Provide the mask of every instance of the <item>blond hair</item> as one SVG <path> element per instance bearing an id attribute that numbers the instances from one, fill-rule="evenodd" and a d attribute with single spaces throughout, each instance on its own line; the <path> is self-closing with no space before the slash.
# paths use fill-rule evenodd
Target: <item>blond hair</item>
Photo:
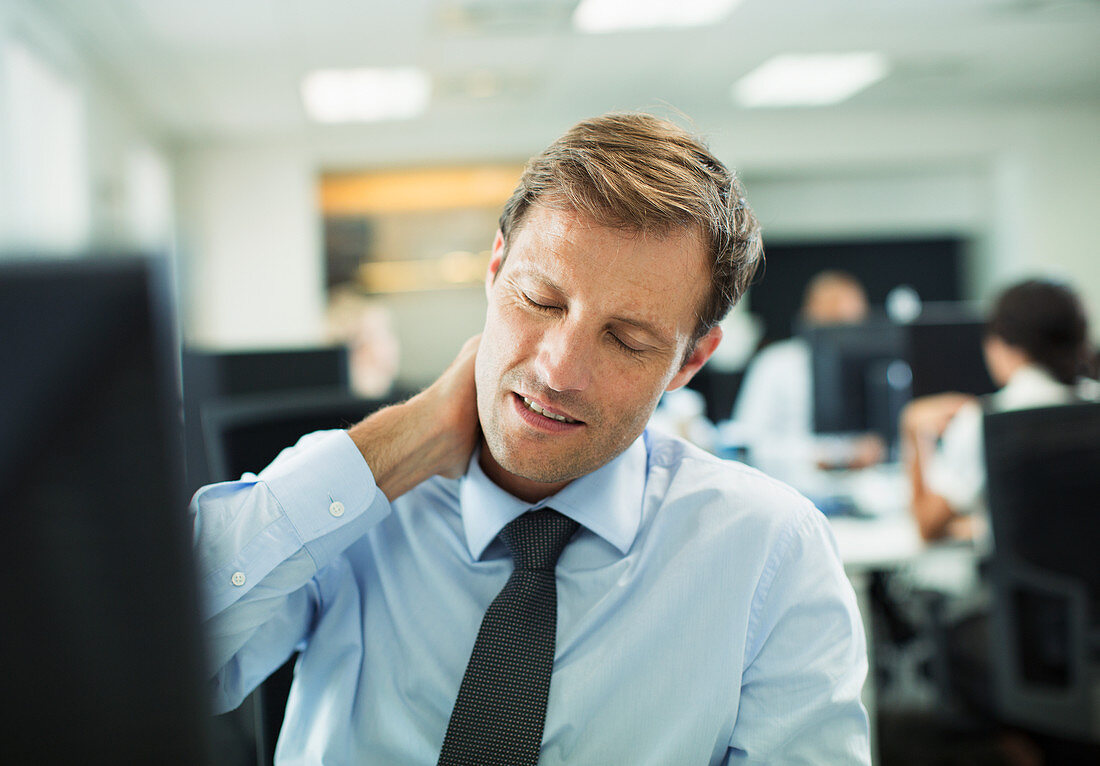
<path id="1" fill-rule="evenodd" d="M 701 232 L 709 260 L 711 288 L 698 313 L 695 341 L 703 336 L 726 315 L 748 286 L 763 255 L 760 225 L 746 202 L 744 191 L 736 176 L 721 163 L 698 138 L 670 122 L 642 113 L 613 113 L 580 122 L 527 163 L 519 184 L 503 210 L 499 223 L 505 245 L 504 258 L 511 235 L 518 230 L 531 206 L 537 203 L 578 212 L 601 225 L 660 235 L 681 228 Z"/>

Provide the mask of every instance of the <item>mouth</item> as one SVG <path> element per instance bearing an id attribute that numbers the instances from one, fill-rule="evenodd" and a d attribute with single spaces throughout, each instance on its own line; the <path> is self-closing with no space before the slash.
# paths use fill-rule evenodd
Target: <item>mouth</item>
<path id="1" fill-rule="evenodd" d="M 571 417 L 518 393 L 513 393 L 513 398 L 517 411 L 525 421 L 532 425 L 553 431 L 567 430 L 583 426 L 584 422 Z"/>
<path id="2" fill-rule="evenodd" d="M 581 422 L 566 416 L 543 408 L 533 401 L 525 396 L 520 396 L 525 406 L 532 411 L 549 418 L 566 423 L 577 423 Z"/>

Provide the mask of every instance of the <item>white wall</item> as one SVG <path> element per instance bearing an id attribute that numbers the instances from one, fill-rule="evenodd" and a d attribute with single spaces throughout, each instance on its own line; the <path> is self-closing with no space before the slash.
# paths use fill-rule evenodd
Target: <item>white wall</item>
<path id="1" fill-rule="evenodd" d="M 254 141 L 229 144 L 216 143 L 183 148 L 176 153 L 178 214 L 181 224 L 179 237 L 185 338 L 192 344 L 207 347 L 236 348 L 311 345 L 323 340 L 323 260 L 315 174 L 307 156 L 297 147 L 279 143 Z"/>
<path id="2" fill-rule="evenodd" d="M 170 251 L 172 242 L 172 208 L 170 174 L 162 139 L 120 89 L 28 0 L 7 0 L 0 4 L 0 252 L 71 252 L 120 248 Z M 28 83 L 11 70 L 29 68 L 37 85 L 27 99 L 22 92 Z"/>
<path id="3" fill-rule="evenodd" d="M 192 344 L 209 348 L 242 348 L 308 345 L 324 341 L 324 267 L 317 193 L 319 171 L 305 141 L 223 142 L 183 147 L 176 152 L 177 184 L 185 338 Z M 401 379 L 412 386 L 433 380 L 469 336 L 481 330 L 485 303 L 482 291 L 465 289 L 389 296 L 378 301 L 390 310 L 401 349 Z M 491 246 L 492 232 L 487 232 L 485 247 Z"/>

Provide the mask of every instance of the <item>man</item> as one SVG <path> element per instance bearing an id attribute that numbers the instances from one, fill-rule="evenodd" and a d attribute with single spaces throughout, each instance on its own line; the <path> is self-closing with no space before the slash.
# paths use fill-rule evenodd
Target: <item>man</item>
<path id="1" fill-rule="evenodd" d="M 628 113 L 583 121 L 531 161 L 502 216 L 486 278 L 488 308 L 483 335 L 470 341 L 438 381 L 408 402 L 375 413 L 348 431 L 310 435 L 256 477 L 204 489 L 195 497 L 197 549 L 205 578 L 218 708 L 229 710 L 298 646 L 302 648 L 276 757 L 281 763 L 494 764 L 867 763 L 868 725 L 859 698 L 867 664 L 860 621 L 825 521 L 810 504 L 789 489 L 739 464 L 723 462 L 678 440 L 642 431 L 662 392 L 685 384 L 721 341 L 717 322 L 741 294 L 760 257 L 759 230 L 735 178 L 695 138 L 663 120 Z M 555 550 L 531 566 L 529 547 L 554 535 Z"/>
<path id="2" fill-rule="evenodd" d="M 882 440 L 872 436 L 858 437 L 814 436 L 811 355 L 809 345 L 799 336 L 768 345 L 751 361 L 732 416 L 743 428 L 753 464 L 770 474 L 814 495 L 829 483 L 821 480 L 820 470 L 830 468 L 863 468 L 880 462 L 886 453 Z M 800 320 L 809 327 L 859 323 L 866 318 L 868 307 L 863 285 L 853 276 L 844 271 L 828 270 L 813 276 L 804 292 Z"/>

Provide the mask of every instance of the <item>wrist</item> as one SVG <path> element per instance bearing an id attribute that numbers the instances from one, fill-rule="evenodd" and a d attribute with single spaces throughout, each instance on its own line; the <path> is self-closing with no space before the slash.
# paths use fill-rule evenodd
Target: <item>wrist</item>
<path id="1" fill-rule="evenodd" d="M 447 398 L 430 387 L 407 401 L 380 410 L 349 429 L 348 433 L 370 468 L 380 489 L 392 501 L 417 485 L 435 475 L 458 477 L 464 472 L 475 443 L 476 426 L 472 429 L 464 424 L 447 404 Z"/>
<path id="2" fill-rule="evenodd" d="M 412 400 L 381 409 L 349 429 L 348 433 L 369 467 L 380 490 L 392 501 L 433 474 L 432 466 L 425 459 L 428 455 L 427 447 L 437 435 L 430 430 L 430 420 L 420 417 Z"/>

